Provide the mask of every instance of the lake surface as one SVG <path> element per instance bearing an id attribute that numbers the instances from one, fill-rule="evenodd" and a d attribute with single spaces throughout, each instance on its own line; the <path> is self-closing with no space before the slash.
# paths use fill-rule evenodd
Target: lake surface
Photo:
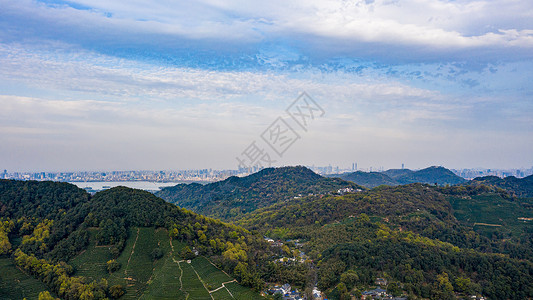
<path id="1" fill-rule="evenodd" d="M 186 182 L 161 182 L 139 181 L 115 181 L 111 182 L 101 181 L 96 181 L 94 182 L 69 182 L 72 184 L 84 189 L 90 188 L 96 191 L 103 190 L 114 187 L 122 186 L 150 191 L 157 191 L 163 187 L 174 186 L 181 183 L 188 183 Z"/>

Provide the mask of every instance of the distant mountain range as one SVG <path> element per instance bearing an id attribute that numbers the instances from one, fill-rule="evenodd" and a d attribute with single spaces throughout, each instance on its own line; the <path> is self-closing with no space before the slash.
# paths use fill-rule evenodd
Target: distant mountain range
<path id="1" fill-rule="evenodd" d="M 463 178 L 458 176 L 449 170 L 443 167 L 432 166 L 418 171 L 414 171 L 407 169 L 392 169 L 382 172 L 364 172 L 360 171 L 348 173 L 328 175 L 328 177 L 336 177 L 344 180 L 351 181 L 357 184 L 370 188 L 382 185 L 387 185 L 391 186 L 408 184 L 413 183 L 422 183 L 442 185 L 450 184 L 451 185 L 460 184 L 467 181 Z"/>
<path id="2" fill-rule="evenodd" d="M 156 193 L 156 195 L 168 201 L 202 214 L 224 219 L 231 219 L 254 210 L 297 197 L 306 196 L 310 194 L 326 194 L 342 188 L 350 188 L 357 189 L 362 187 L 354 183 L 337 178 L 328 178 L 320 176 L 309 169 L 301 166 L 294 167 L 268 168 L 245 177 L 231 177 L 225 180 L 205 185 L 197 184 L 181 184 L 171 187 L 167 187 Z"/>

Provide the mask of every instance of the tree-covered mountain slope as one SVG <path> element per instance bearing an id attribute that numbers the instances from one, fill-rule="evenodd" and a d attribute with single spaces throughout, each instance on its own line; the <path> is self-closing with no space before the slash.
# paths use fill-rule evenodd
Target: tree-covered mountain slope
<path id="1" fill-rule="evenodd" d="M 43 283 L 51 294 L 64 299 L 102 299 L 107 298 L 142 299 L 227 299 L 230 293 L 246 298 L 261 299 L 259 295 L 250 289 L 238 285 L 237 281 L 256 290 L 262 290 L 264 280 L 269 278 L 261 266 L 266 266 L 265 260 L 273 254 L 262 236 L 254 235 L 240 227 L 202 216 L 169 203 L 147 192 L 123 187 L 112 188 L 92 196 L 73 185 L 64 183 L 0 180 L 0 260 L 0 291 L 15 297 L 21 293 L 36 296 L 27 290 L 36 284 L 16 279 L 21 278 L 20 270 Z M 224 288 L 224 283 L 234 282 Z M 7 278 L 2 274 L 14 274 Z"/>
<path id="2" fill-rule="evenodd" d="M 387 185 L 392 186 L 400 184 L 390 177 L 383 173 L 379 172 L 371 172 L 355 171 L 357 172 L 346 173 L 340 174 L 328 175 L 328 177 L 337 177 L 347 181 L 350 181 L 362 186 L 369 188 L 373 188 L 382 185 Z"/>
<path id="3" fill-rule="evenodd" d="M 533 279 L 533 227 L 530 221 L 510 220 L 519 215 L 526 219 L 533 217 L 533 212 L 526 199 L 514 199 L 501 190 L 486 186 L 468 186 L 438 187 L 422 184 L 411 184 L 402 186 L 376 188 L 356 193 L 302 198 L 260 209 L 245 216 L 239 223 L 245 227 L 262 232 L 266 235 L 284 240 L 297 240 L 304 252 L 313 260 L 317 262 L 319 287 L 327 292 L 330 299 L 341 299 L 360 292 L 373 286 L 376 277 L 384 277 L 402 292 L 415 298 L 448 299 L 480 293 L 492 299 L 526 299 L 533 296 L 533 289 L 527 283 Z M 496 224 L 494 220 L 482 219 L 479 210 L 497 211 L 504 215 L 512 216 Z M 488 234 L 485 230 L 486 225 L 502 229 Z M 484 206 L 477 211 L 469 208 L 480 204 Z"/>
<path id="4" fill-rule="evenodd" d="M 227 214 L 224 203 L 235 209 L 238 198 L 254 208 L 232 216 L 239 226 L 206 217 L 167 202 L 148 192 L 122 187 L 114 188 L 91 195 L 73 185 L 62 183 L 0 180 L 0 292 L 14 299 L 24 294 L 33 299 L 46 290 L 63 299 L 101 299 L 105 298 L 136 299 L 261 299 L 254 290 L 263 290 L 265 282 L 288 283 L 310 294 L 315 284 L 331 299 L 348 299 L 376 286 L 376 278 L 383 278 L 389 283 L 382 286 L 392 295 L 404 294 L 414 299 L 452 299 L 483 295 L 491 299 L 532 299 L 533 261 L 533 203 L 531 198 L 520 198 L 512 190 L 480 183 L 448 186 L 416 183 L 394 186 L 381 186 L 368 190 L 339 179 L 324 178 L 304 168 L 290 168 L 268 169 L 244 178 L 230 178 L 203 191 L 211 195 L 205 198 L 194 185 L 192 194 L 207 202 L 212 197 L 218 197 L 218 206 L 208 206 L 214 213 Z M 337 194 L 339 188 L 352 187 Z M 264 236 L 275 239 L 267 241 Z"/>
<path id="5" fill-rule="evenodd" d="M 388 176 L 393 179 L 405 175 L 415 172 L 409 169 L 391 169 L 381 172 L 382 173 Z"/>
<path id="6" fill-rule="evenodd" d="M 259 208 L 286 201 L 295 197 L 306 196 L 310 194 L 326 194 L 342 188 L 351 188 L 356 189 L 361 187 L 353 183 L 336 178 L 325 178 L 304 167 L 296 167 L 268 168 L 245 177 L 231 177 L 226 180 L 205 185 L 195 184 L 180 184 L 173 187 L 162 188 L 156 195 L 170 202 L 202 214 L 228 220 L 232 219 Z"/>
<path id="7" fill-rule="evenodd" d="M 443 185 L 453 185 L 462 183 L 467 181 L 461 177 L 456 175 L 451 171 L 443 167 L 437 166 L 433 166 L 424 169 L 408 173 L 395 177 L 394 178 L 399 184 L 420 183 L 434 184 Z"/>
<path id="8" fill-rule="evenodd" d="M 521 197 L 533 197 L 533 175 L 522 178 L 517 178 L 512 176 L 501 178 L 495 176 L 491 176 L 479 177 L 474 179 L 467 183 L 474 185 L 480 184 L 502 188 L 516 196 Z"/>
<path id="9" fill-rule="evenodd" d="M 452 185 L 464 183 L 466 180 L 456 175 L 446 168 L 433 166 L 425 169 L 414 171 L 406 169 L 392 169 L 381 172 L 365 172 L 359 171 L 348 173 L 329 175 L 327 177 L 336 177 L 370 188 L 376 187 L 382 185 L 387 185 L 391 186 L 408 184 L 413 183 L 422 183 L 442 185 Z"/>

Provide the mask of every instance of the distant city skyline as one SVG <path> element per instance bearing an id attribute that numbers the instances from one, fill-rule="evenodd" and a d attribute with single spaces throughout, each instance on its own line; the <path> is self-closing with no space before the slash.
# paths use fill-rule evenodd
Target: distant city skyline
<path id="1" fill-rule="evenodd" d="M 255 141 L 265 141 L 267 130 L 281 117 L 286 118 L 297 142 L 281 144 L 274 165 L 350 165 L 357 160 L 362 167 L 400 168 L 399 162 L 411 169 L 440 164 L 450 168 L 519 168 L 533 165 L 533 17 L 533 1 L 476 0 L 454 1 L 426 0 L 384 1 L 250 1 L 190 1 L 186 2 L 55 0 L 0 0 L 0 168 L 19 171 L 192 169 L 197 168 L 233 169 L 239 167 L 236 158 Z M 320 107 L 320 116 L 301 128 L 286 112 L 302 91 L 311 96 Z"/>
<path id="2" fill-rule="evenodd" d="M 245 176 L 260 171 L 262 168 L 256 168 L 232 170 L 218 170 L 210 168 L 211 169 L 168 170 L 127 170 L 123 171 L 119 170 L 109 171 L 75 171 L 53 172 L 40 171 L 22 172 L 14 171 L 8 172 L 6 169 L 0 173 L 0 179 L 33 180 L 41 181 L 45 180 L 71 182 L 114 182 L 137 181 L 162 182 L 210 182 L 223 180 L 231 176 Z M 458 169 L 449 169 L 457 175 L 467 179 L 472 179 L 478 177 L 491 175 L 501 177 L 514 176 L 520 178 L 533 175 L 533 167 L 529 168 L 507 169 L 492 169 L 480 168 Z M 357 163 L 353 163 L 351 167 L 346 168 L 339 166 L 305 166 L 317 173 L 323 175 L 337 174 L 360 171 L 365 172 L 380 172 L 388 170 L 382 167 L 374 168 L 370 167 L 360 169 L 356 168 Z M 416 171 L 421 169 L 411 169 Z"/>

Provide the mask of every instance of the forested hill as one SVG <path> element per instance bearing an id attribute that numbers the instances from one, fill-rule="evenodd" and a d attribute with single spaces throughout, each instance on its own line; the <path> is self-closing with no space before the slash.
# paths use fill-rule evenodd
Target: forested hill
<path id="1" fill-rule="evenodd" d="M 223 219 L 231 219 L 260 208 L 301 196 L 306 196 L 310 194 L 325 194 L 336 191 L 341 188 L 352 188 L 356 189 L 361 187 L 353 183 L 336 178 L 325 178 L 302 166 L 294 167 L 268 168 L 245 177 L 231 177 L 226 180 L 205 185 L 195 184 L 180 184 L 173 187 L 167 187 L 155 194 L 168 201 L 202 214 Z"/>
<path id="2" fill-rule="evenodd" d="M 474 184 L 472 185 L 482 184 L 497 187 L 504 189 L 513 194 L 519 197 L 533 197 L 533 175 L 523 178 L 517 178 L 512 176 L 501 178 L 495 176 L 491 176 L 479 177 L 474 179 L 467 184 Z"/>
<path id="3" fill-rule="evenodd" d="M 272 255 L 262 236 L 252 234 L 240 227 L 202 216 L 167 202 L 148 192 L 124 187 L 118 187 L 103 191 L 91 196 L 85 191 L 67 183 L 0 180 L 0 295 L 15 299 L 25 297 L 35 300 L 38 293 L 47 290 L 63 299 L 99 299 L 120 298 L 124 293 L 127 299 L 138 298 L 145 294 L 157 295 L 171 299 L 185 299 L 195 293 L 201 298 L 210 298 L 209 288 L 214 289 L 223 282 L 229 282 L 234 280 L 212 265 L 207 258 L 245 285 L 261 290 L 263 286 L 262 271 L 257 267 L 266 265 L 264 259 Z M 190 271 L 181 271 L 188 281 L 181 281 L 179 265 L 182 259 L 193 259 L 192 266 L 182 266 Z M 223 281 L 212 281 L 208 273 L 197 275 L 193 269 L 195 264 L 203 270 L 208 270 Z M 250 293 L 262 299 L 251 290 L 235 284 L 234 293 Z M 202 287 L 201 279 L 209 281 L 210 285 L 198 290 L 197 286 Z"/>
<path id="4" fill-rule="evenodd" d="M 0 216 L 16 219 L 26 216 L 30 216 L 34 218 L 42 218 L 55 219 L 59 217 L 65 210 L 69 210 L 87 202 L 89 199 L 89 194 L 74 185 L 66 183 L 26 181 L 4 180 L 0 179 Z"/>
<path id="5" fill-rule="evenodd" d="M 301 250 L 318 262 L 318 281 L 320 289 L 328 292 L 328 299 L 349 299 L 350 294 L 360 298 L 361 292 L 373 285 L 376 277 L 385 277 L 389 282 L 387 289 L 392 293 L 410 295 L 412 299 L 463 299 L 482 294 L 490 299 L 530 299 L 533 295 L 533 289 L 530 283 L 533 279 L 533 207 L 530 200 L 513 198 L 503 190 L 482 185 L 468 186 L 461 185 L 446 187 L 415 183 L 406 185 L 390 187 L 382 186 L 370 190 L 342 195 L 315 196 L 293 200 L 254 211 L 238 221 L 242 226 L 259 231 L 274 239 L 295 240 L 301 245 Z"/>
<path id="6" fill-rule="evenodd" d="M 368 188 L 376 187 L 381 185 L 385 185 L 394 186 L 400 184 L 390 177 L 383 173 L 379 172 L 369 172 L 357 171 L 355 172 L 340 174 L 328 175 L 328 177 L 337 177 L 347 181 L 350 181 Z"/>
<path id="7" fill-rule="evenodd" d="M 401 184 L 418 183 L 423 183 L 443 185 L 449 184 L 451 185 L 463 183 L 467 181 L 463 178 L 456 175 L 452 172 L 444 167 L 438 166 L 433 166 L 424 169 L 408 173 L 395 177 L 393 178 Z"/>
<path id="8" fill-rule="evenodd" d="M 380 172 L 388 176 L 393 179 L 407 174 L 409 174 L 415 172 L 409 169 L 390 169 L 382 172 Z"/>
<path id="9" fill-rule="evenodd" d="M 448 169 L 441 167 L 432 166 L 421 170 L 415 171 L 404 169 L 393 169 L 381 172 L 364 172 L 360 171 L 349 173 L 330 175 L 327 177 L 337 177 L 370 188 L 382 185 L 387 185 L 391 186 L 408 184 L 413 183 L 422 183 L 442 185 L 453 185 L 466 182 L 466 180 L 456 175 Z"/>

